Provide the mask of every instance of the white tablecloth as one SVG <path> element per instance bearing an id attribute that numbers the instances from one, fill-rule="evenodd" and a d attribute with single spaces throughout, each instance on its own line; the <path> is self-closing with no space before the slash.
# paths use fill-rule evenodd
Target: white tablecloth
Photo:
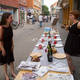
<path id="1" fill-rule="evenodd" d="M 46 46 L 42 48 L 44 49 L 39 50 L 38 47 L 35 46 L 35 47 L 32 52 L 37 52 L 42 53 L 42 57 L 40 59 L 40 63 L 42 66 L 46 66 L 51 67 L 48 69 L 52 71 L 63 72 L 70 72 L 68 64 L 67 59 L 59 59 L 53 58 L 53 62 L 48 62 L 47 57 L 47 53 L 45 51 L 46 48 L 48 43 L 48 39 L 49 38 L 45 37 L 46 40 L 43 44 Z M 58 53 L 64 53 L 64 51 L 63 47 L 58 47 L 60 48 L 56 48 Z M 40 39 L 44 38 L 42 35 L 37 44 L 40 44 L 41 43 Z M 27 61 L 31 61 L 31 57 L 30 56 L 27 60 Z M 59 44 L 62 44 L 62 41 L 58 41 Z M 54 41 L 53 36 L 52 38 L 53 43 Z M 73 78 L 69 80 L 75 80 Z M 58 38 L 60 38 L 59 36 Z"/>

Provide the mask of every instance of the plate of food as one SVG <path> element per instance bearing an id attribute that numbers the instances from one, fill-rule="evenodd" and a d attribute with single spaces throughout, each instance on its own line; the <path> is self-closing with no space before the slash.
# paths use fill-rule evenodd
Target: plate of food
<path id="1" fill-rule="evenodd" d="M 52 47 L 52 51 L 54 53 L 52 54 L 57 53 L 57 49 L 54 47 Z"/>
<path id="2" fill-rule="evenodd" d="M 42 43 L 46 41 L 44 40 L 46 39 L 42 38 L 40 40 Z"/>
<path id="3" fill-rule="evenodd" d="M 35 56 L 40 57 L 42 56 L 42 53 L 31 53 L 30 56 L 33 57 Z"/>
<path id="4" fill-rule="evenodd" d="M 55 58 L 62 59 L 66 58 L 66 54 L 62 53 L 55 53 L 57 54 L 53 54 L 54 59 Z"/>
<path id="5" fill-rule="evenodd" d="M 42 48 L 46 46 L 42 43 L 39 43 L 35 46 L 39 48 L 37 49 L 44 49 Z"/>
<path id="6" fill-rule="evenodd" d="M 40 57 L 43 55 L 40 53 L 32 53 L 30 54 L 31 58 L 31 61 L 36 62 L 40 62 Z"/>
<path id="7" fill-rule="evenodd" d="M 40 62 L 40 57 L 35 56 L 31 58 L 31 61 L 34 62 Z"/>
<path id="8" fill-rule="evenodd" d="M 42 47 L 46 46 L 42 43 L 39 43 L 35 46 L 37 47 L 42 46 Z"/>

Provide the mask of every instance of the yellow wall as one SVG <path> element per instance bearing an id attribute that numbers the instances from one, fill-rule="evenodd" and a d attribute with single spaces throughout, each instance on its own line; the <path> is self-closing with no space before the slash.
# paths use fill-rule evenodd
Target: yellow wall
<path id="1" fill-rule="evenodd" d="M 69 0 L 69 4 L 70 10 L 71 12 L 73 8 L 73 0 Z"/>
<path id="2" fill-rule="evenodd" d="M 40 10 L 40 7 L 39 7 L 35 5 L 34 6 L 34 1 L 32 0 L 27 0 L 27 7 L 29 8 L 33 8 L 39 10 Z M 37 0 L 38 2 L 39 4 L 39 1 Z"/>
<path id="3" fill-rule="evenodd" d="M 66 25 L 68 24 L 69 16 L 69 7 L 67 8 L 63 8 L 63 24 Z"/>
<path id="4" fill-rule="evenodd" d="M 71 12 L 73 8 L 73 0 L 69 0 L 69 6 L 67 8 L 63 8 L 63 23 L 65 26 L 70 25 L 69 14 L 70 10 Z"/>

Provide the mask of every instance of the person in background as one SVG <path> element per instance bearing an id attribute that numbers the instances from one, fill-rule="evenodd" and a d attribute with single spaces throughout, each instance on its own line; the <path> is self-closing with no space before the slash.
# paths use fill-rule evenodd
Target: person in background
<path id="1" fill-rule="evenodd" d="M 35 24 L 35 16 L 33 14 L 32 20 L 32 24 Z"/>
<path id="2" fill-rule="evenodd" d="M 47 22 L 47 16 L 45 14 L 45 22 Z"/>
<path id="3" fill-rule="evenodd" d="M 27 15 L 27 22 L 29 25 L 29 15 Z"/>
<path id="4" fill-rule="evenodd" d="M 46 22 L 47 18 L 46 14 L 44 17 L 44 22 Z"/>
<path id="5" fill-rule="evenodd" d="M 42 27 L 43 17 L 40 13 L 39 18 L 40 27 Z"/>
<path id="6" fill-rule="evenodd" d="M 51 14 L 50 16 L 50 22 L 51 20 Z"/>
<path id="7" fill-rule="evenodd" d="M 12 18 L 12 14 L 10 13 L 4 13 L 2 16 L 2 18 L 0 24 L 0 65 L 3 65 L 5 77 L 5 80 L 10 80 L 7 72 L 7 65 L 10 65 L 11 73 L 11 74 L 15 79 L 16 75 L 14 72 L 14 56 L 13 51 L 14 47 L 13 38 L 13 33 L 12 29 L 11 24 L 13 20 Z"/>
<path id="8" fill-rule="evenodd" d="M 72 25 L 68 27 L 69 32 L 67 38 L 66 42 L 65 43 L 64 49 L 65 53 L 66 53 L 72 57 L 72 56 L 76 57 L 75 56 L 77 57 L 80 56 L 80 23 L 78 19 L 80 16 L 80 12 L 75 10 L 73 11 L 71 11 L 69 15 L 70 20 L 72 24 Z M 77 69 L 75 63 L 74 65 L 75 60 L 73 58 L 72 62 L 75 68 L 74 70 Z M 69 65 L 72 67 L 72 64 Z M 70 61 L 69 63 L 71 63 Z"/>
<path id="9" fill-rule="evenodd" d="M 32 20 L 33 16 L 32 14 L 29 16 L 30 24 L 32 24 Z"/>
<path id="10" fill-rule="evenodd" d="M 46 21 L 47 23 L 48 21 L 48 15 Z"/>
<path id="11" fill-rule="evenodd" d="M 43 15 L 43 22 L 45 22 L 45 15 Z"/>

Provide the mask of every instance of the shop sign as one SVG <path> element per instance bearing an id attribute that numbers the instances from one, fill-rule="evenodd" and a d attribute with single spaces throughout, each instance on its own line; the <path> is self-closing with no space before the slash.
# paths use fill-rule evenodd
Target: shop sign
<path id="1" fill-rule="evenodd" d="M 13 14 L 13 9 L 5 8 L 1 8 L 1 10 L 4 14 L 4 12 L 9 12 Z"/>

